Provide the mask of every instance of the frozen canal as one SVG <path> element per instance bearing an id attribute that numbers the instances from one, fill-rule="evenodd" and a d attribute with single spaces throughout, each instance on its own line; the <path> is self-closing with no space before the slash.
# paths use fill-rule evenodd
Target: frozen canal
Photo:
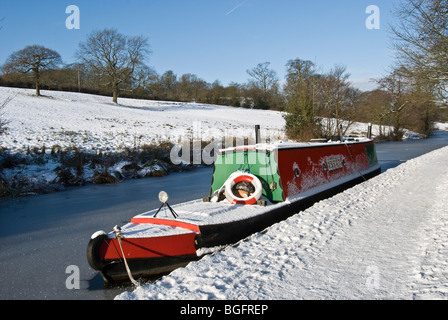
<path id="1" fill-rule="evenodd" d="M 160 206 L 157 196 L 160 189 L 168 192 L 172 204 L 202 197 L 208 193 L 211 180 L 212 168 L 203 168 L 188 172 L 171 174 L 163 178 L 151 178 L 127 181 L 117 185 L 92 185 L 52 194 L 15 199 L 0 199 L 0 240 L 2 244 L 0 251 L 0 300 L 9 299 L 111 299 L 125 290 L 121 288 L 103 289 L 104 283 L 101 277 L 89 267 L 86 258 L 86 248 L 91 235 L 98 230 L 110 231 L 116 225 L 123 225 L 137 214 Z M 80 272 L 80 289 L 67 289 L 66 280 L 72 273 L 66 273 L 66 267 L 76 265 Z"/>
<path id="2" fill-rule="evenodd" d="M 16 199 L 0 199 L 0 238 L 2 245 L 0 252 L 0 299 L 112 299 L 125 288 L 114 288 L 104 289 L 102 278 L 88 266 L 85 255 L 85 249 L 91 234 L 100 229 L 108 231 L 115 225 L 122 225 L 135 215 L 142 212 L 160 206 L 156 196 L 161 189 L 170 193 L 170 204 L 201 197 L 209 191 L 212 169 L 206 168 L 184 173 L 172 174 L 163 178 L 153 178 L 129 181 L 118 185 L 81 187 L 54 194 Z M 378 144 L 377 149 L 378 157 L 385 170 L 405 161 L 435 149 L 448 145 L 448 133 L 440 132 L 429 139 Z M 70 275 L 66 270 L 67 266 L 76 266 L 80 272 L 80 289 L 68 289 L 65 282 Z"/>

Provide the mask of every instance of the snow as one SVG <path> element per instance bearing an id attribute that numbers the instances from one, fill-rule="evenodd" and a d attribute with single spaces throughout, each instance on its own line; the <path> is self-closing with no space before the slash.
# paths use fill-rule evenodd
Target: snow
<path id="1" fill-rule="evenodd" d="M 91 239 L 93 239 L 97 238 L 97 237 L 102 235 L 106 235 L 106 234 L 103 230 L 99 230 L 92 234 Z"/>
<path id="2" fill-rule="evenodd" d="M 446 196 L 448 191 L 448 146 L 409 161 L 331 198 L 322 201 L 292 217 L 248 238 L 177 270 L 155 282 L 118 295 L 116 300 L 151 299 L 169 300 L 200 299 L 225 299 L 229 300 L 252 299 L 410 299 L 448 299 L 448 201 Z"/>
<path id="3" fill-rule="evenodd" d="M 32 94 L 34 90 L 0 87 L 0 101 L 4 101 L 8 96 L 13 98 L 3 111 L 5 119 L 9 121 L 7 133 L 1 140 L 0 146 L 17 151 L 35 147 L 59 145 L 63 148 L 75 146 L 88 150 L 115 151 L 146 143 L 169 141 L 178 142 L 179 138 L 195 136 L 205 141 L 231 136 L 254 137 L 254 125 L 263 123 L 262 134 L 273 139 L 280 139 L 284 137 L 283 131 L 284 121 L 280 112 L 259 110 L 251 110 L 222 106 L 191 103 L 169 102 L 120 98 L 118 104 L 113 104 L 110 97 L 68 92 L 42 91 L 43 96 L 37 97 Z"/>
<path id="4" fill-rule="evenodd" d="M 446 123 L 436 122 L 434 127 L 439 130 L 443 130 L 448 131 L 448 123 Z"/>

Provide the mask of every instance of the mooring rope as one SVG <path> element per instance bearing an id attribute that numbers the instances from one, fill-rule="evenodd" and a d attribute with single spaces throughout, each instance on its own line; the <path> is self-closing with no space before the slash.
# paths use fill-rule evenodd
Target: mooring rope
<path id="1" fill-rule="evenodd" d="M 124 238 L 124 237 L 121 232 L 121 228 L 117 226 L 115 226 L 113 230 L 116 235 L 116 239 L 118 240 L 119 244 L 122 254 L 125 265 L 127 272 L 128 276 L 130 280 L 135 286 L 139 286 L 141 284 L 134 279 L 132 275 L 126 259 L 122 245 L 121 239 Z"/>

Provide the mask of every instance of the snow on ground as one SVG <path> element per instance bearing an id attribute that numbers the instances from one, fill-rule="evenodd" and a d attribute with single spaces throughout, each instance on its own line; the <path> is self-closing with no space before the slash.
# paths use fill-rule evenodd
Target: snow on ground
<path id="1" fill-rule="evenodd" d="M 49 150 L 55 145 L 66 147 L 76 147 L 86 150 L 119 151 L 133 146 L 168 141 L 177 143 L 180 138 L 194 136 L 205 141 L 227 137 L 241 137 L 254 139 L 254 125 L 261 124 L 262 140 L 269 139 L 273 141 L 284 139 L 284 120 L 281 112 L 264 110 L 249 109 L 193 103 L 170 102 L 119 98 L 119 104 L 112 103 L 110 97 L 70 92 L 42 91 L 42 97 L 35 97 L 33 89 L 25 89 L 0 87 L 0 103 L 11 97 L 12 99 L 2 112 L 4 119 L 8 121 L 6 134 L 0 137 L 0 146 L 12 151 L 23 151 L 44 146 Z M 355 123 L 351 128 L 349 133 L 362 134 L 367 131 L 367 124 Z M 378 127 L 373 126 L 373 133 L 377 135 Z"/>
<path id="2" fill-rule="evenodd" d="M 0 147 L 5 147 L 13 151 L 36 147 L 59 145 L 64 148 L 74 146 L 87 150 L 120 151 L 127 147 L 165 141 L 178 142 L 178 138 L 195 136 L 205 141 L 231 136 L 254 137 L 254 125 L 261 124 L 263 136 L 281 140 L 284 136 L 283 132 L 284 120 L 280 112 L 248 109 L 192 103 L 169 102 L 119 98 L 119 104 L 112 103 L 110 97 L 70 92 L 42 91 L 43 96 L 37 97 L 32 94 L 34 90 L 0 87 L 0 102 L 9 97 L 13 98 L 3 110 L 4 117 L 8 122 L 6 135 L 1 137 Z"/>
<path id="3" fill-rule="evenodd" d="M 312 207 L 290 218 L 225 249 L 179 269 L 153 283 L 119 295 L 115 299 L 227 299 L 231 300 L 246 299 L 448 299 L 448 169 L 447 164 L 448 146 L 409 161 L 378 176 L 333 197 L 319 202 Z"/>
<path id="4" fill-rule="evenodd" d="M 448 131 L 448 123 L 446 123 L 436 122 L 435 124 L 435 128 L 439 130 L 443 130 Z"/>

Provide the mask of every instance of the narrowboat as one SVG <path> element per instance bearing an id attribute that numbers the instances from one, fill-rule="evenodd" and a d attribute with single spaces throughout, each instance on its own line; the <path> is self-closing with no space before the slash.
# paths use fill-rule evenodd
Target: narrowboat
<path id="1" fill-rule="evenodd" d="M 374 142 L 369 138 L 358 138 L 349 140 L 324 142 L 294 143 L 280 142 L 271 144 L 261 143 L 221 149 L 215 155 L 214 169 L 211 179 L 210 193 L 199 199 L 170 206 L 168 202 L 168 195 L 163 191 L 158 195 L 162 206 L 136 216 L 128 223 L 121 227 L 116 226 L 110 233 L 99 231 L 92 235 L 87 247 L 87 259 L 91 267 L 99 272 L 106 282 L 131 281 L 137 285 L 136 279 L 165 274 L 200 258 L 211 250 L 235 243 L 245 238 L 293 215 L 322 200 L 379 174 L 381 169 L 377 159 Z"/>

